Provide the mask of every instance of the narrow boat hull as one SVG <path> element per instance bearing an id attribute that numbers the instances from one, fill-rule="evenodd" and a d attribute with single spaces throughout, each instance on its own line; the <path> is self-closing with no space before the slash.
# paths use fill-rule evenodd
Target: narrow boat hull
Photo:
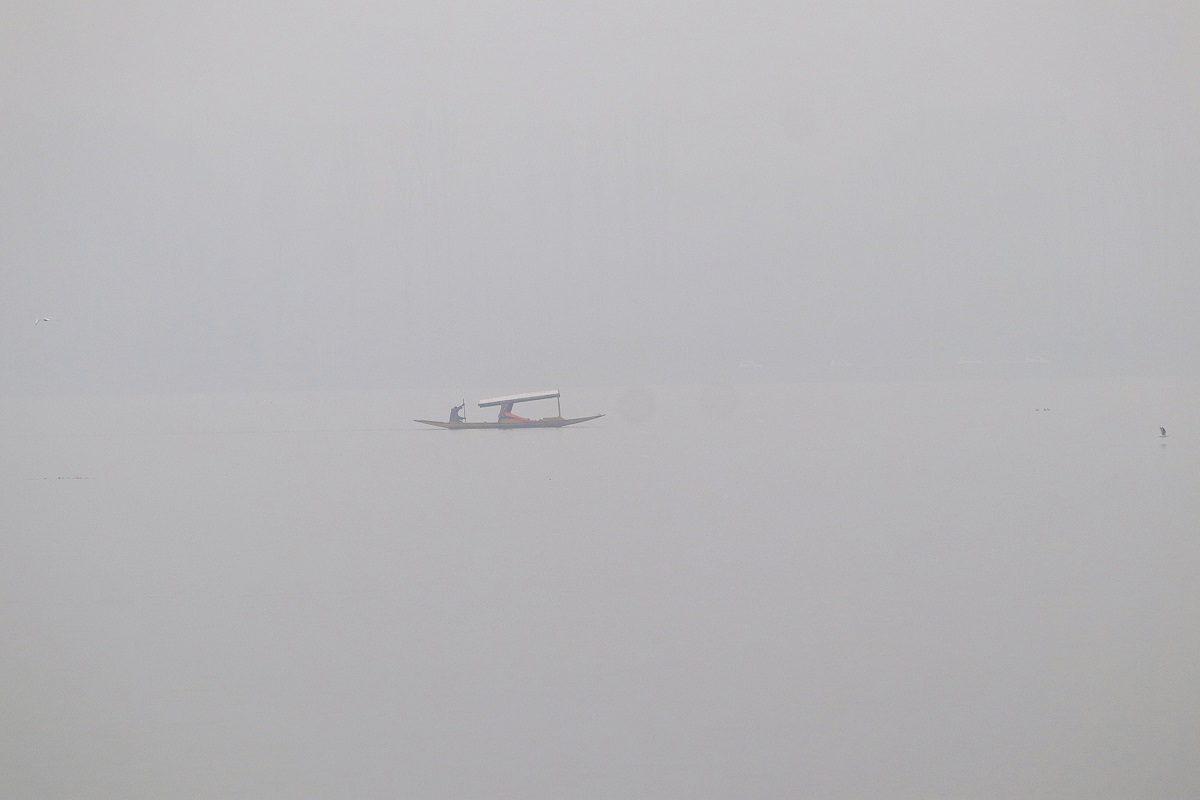
<path id="1" fill-rule="evenodd" d="M 455 430 L 470 429 L 498 429 L 559 428 L 596 419 L 605 415 L 599 414 L 585 417 L 567 419 L 559 417 L 554 417 L 536 420 L 503 422 L 448 422 L 425 420 L 413 420 L 419 423 L 445 429 Z"/>

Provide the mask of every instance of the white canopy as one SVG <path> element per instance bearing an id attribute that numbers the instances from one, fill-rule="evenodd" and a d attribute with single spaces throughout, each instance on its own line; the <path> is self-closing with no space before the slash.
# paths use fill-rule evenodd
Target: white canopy
<path id="1" fill-rule="evenodd" d="M 546 391 L 518 394 L 481 400 L 476 404 L 481 408 L 502 405 L 506 403 L 515 403 L 545 399 L 551 399 L 560 397 L 558 389 Z"/>

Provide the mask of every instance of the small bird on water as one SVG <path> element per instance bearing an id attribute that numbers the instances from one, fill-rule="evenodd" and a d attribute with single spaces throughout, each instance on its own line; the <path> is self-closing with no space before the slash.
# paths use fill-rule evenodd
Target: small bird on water
<path id="1" fill-rule="evenodd" d="M 1165 427 L 1160 426 L 1160 438 L 1165 438 L 1167 437 L 1167 433 Z"/>

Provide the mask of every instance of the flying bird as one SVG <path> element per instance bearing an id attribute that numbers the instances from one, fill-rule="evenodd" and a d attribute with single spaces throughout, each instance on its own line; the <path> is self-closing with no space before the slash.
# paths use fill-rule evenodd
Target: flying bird
<path id="1" fill-rule="evenodd" d="M 54 318 L 46 317 L 40 317 L 42 318 L 38 318 L 35 322 L 35 325 L 39 324 L 42 322 L 46 322 L 54 320 L 52 319 Z"/>

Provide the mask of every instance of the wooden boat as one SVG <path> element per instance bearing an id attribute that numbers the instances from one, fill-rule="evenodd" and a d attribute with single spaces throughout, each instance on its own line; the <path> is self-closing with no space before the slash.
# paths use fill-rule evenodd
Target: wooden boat
<path id="1" fill-rule="evenodd" d="M 559 428 L 592 420 L 605 416 L 600 414 L 576 418 L 562 418 L 560 393 L 556 390 L 551 390 L 499 397 L 482 400 L 477 404 L 479 408 L 500 407 L 501 411 L 496 422 L 484 422 L 413 420 L 419 423 L 450 430 L 476 429 L 500 429 Z M 545 399 L 554 399 L 558 401 L 558 415 L 534 420 L 517 416 L 510 411 L 516 403 L 527 402 Z"/>

